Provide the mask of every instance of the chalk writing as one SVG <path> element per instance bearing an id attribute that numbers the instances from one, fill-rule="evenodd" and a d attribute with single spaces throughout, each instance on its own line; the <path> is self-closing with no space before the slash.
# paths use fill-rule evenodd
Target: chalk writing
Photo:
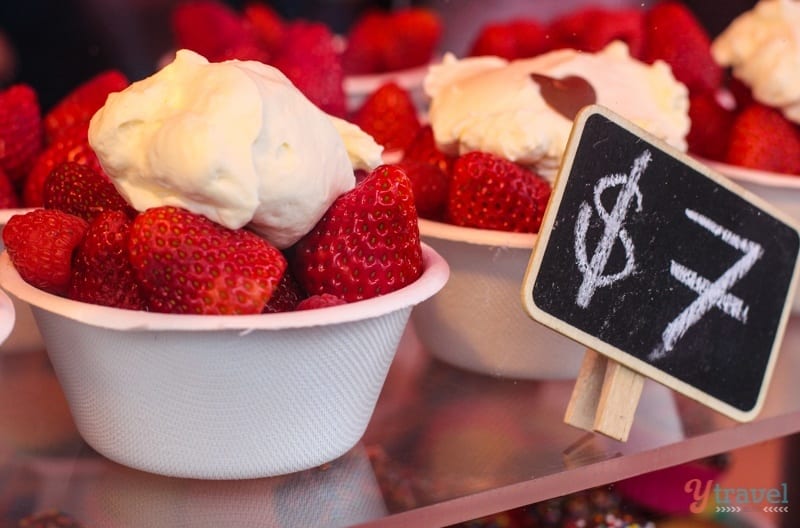
<path id="1" fill-rule="evenodd" d="M 721 226 L 709 218 L 691 209 L 685 209 L 685 214 L 689 219 L 710 232 L 725 243 L 745 254 L 714 282 L 700 276 L 694 271 L 672 260 L 670 272 L 673 277 L 696 293 L 698 297 L 667 325 L 662 334 L 663 346 L 658 347 L 649 355 L 651 360 L 659 359 L 672 350 L 679 339 L 710 310 L 715 307 L 731 317 L 743 323 L 747 323 L 748 306 L 739 298 L 728 292 L 739 280 L 745 276 L 764 253 L 762 246 L 757 243 L 742 237 Z"/>
<path id="2" fill-rule="evenodd" d="M 576 298 L 576 304 L 583 308 L 587 308 L 597 288 L 608 286 L 630 275 L 635 268 L 634 245 L 624 226 L 632 201 L 636 197 L 636 211 L 642 211 L 642 195 L 638 186 L 639 181 L 652 158 L 650 151 L 646 150 L 634 161 L 629 174 L 614 174 L 601 178 L 594 187 L 593 197 L 595 210 L 604 223 L 604 231 L 589 262 L 586 249 L 586 236 L 592 215 L 591 206 L 585 202 L 581 204 L 575 226 L 575 251 L 578 268 L 584 276 Z M 626 255 L 626 263 L 621 271 L 611 274 L 604 274 L 609 257 L 616 240 L 620 240 Z M 602 193 L 608 189 L 617 186 L 622 186 L 612 210 L 608 212 L 602 204 Z"/>

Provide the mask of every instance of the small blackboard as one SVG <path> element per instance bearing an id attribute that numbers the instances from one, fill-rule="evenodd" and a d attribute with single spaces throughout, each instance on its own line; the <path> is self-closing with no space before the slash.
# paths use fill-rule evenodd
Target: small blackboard
<path id="1" fill-rule="evenodd" d="M 523 284 L 523 302 L 531 317 L 642 375 L 648 376 L 741 422 L 753 419 L 761 408 L 789 314 L 792 294 L 798 281 L 800 235 L 784 216 L 745 190 L 606 109 L 595 105 L 586 108 L 578 115 Z"/>

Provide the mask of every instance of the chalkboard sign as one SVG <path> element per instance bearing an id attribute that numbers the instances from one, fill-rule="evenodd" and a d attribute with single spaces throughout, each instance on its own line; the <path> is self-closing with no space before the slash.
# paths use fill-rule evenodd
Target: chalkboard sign
<path id="1" fill-rule="evenodd" d="M 797 282 L 800 235 L 781 214 L 745 190 L 606 109 L 595 105 L 585 108 L 576 120 L 523 286 L 523 302 L 531 317 L 640 374 L 650 377 L 739 421 L 753 419 L 760 409 L 790 310 L 791 295 Z"/>

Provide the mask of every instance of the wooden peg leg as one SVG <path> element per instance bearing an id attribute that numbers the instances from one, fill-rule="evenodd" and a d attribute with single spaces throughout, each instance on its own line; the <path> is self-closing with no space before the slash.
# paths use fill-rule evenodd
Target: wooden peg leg
<path id="1" fill-rule="evenodd" d="M 614 361 L 609 360 L 606 366 L 603 383 L 593 427 L 595 431 L 620 441 L 627 441 L 644 384 L 644 376 Z"/>
<path id="2" fill-rule="evenodd" d="M 607 357 L 587 348 L 565 413 L 564 422 L 578 428 L 590 431 L 594 431 L 595 418 L 605 377 L 606 367 L 609 361 Z"/>
<path id="3" fill-rule="evenodd" d="M 564 422 L 584 430 L 597 432 L 619 441 L 627 441 L 643 387 L 645 377 L 591 349 L 587 349 L 564 417 Z"/>

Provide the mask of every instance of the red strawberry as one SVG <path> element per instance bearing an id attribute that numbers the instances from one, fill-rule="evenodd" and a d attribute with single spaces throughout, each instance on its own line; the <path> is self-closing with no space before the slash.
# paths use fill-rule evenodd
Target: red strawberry
<path id="1" fill-rule="evenodd" d="M 0 169 L 0 209 L 10 209 L 19 207 L 20 203 L 16 190 L 11 180 L 6 173 L 6 172 Z"/>
<path id="2" fill-rule="evenodd" d="M 476 37 L 472 43 L 468 52 L 468 56 L 495 56 L 503 58 L 507 60 L 514 60 L 520 57 L 517 48 L 517 39 L 515 34 L 511 31 L 507 22 L 497 22 L 484 25 L 479 31 Z"/>
<path id="3" fill-rule="evenodd" d="M 549 184 L 533 172 L 514 163 L 489 153 L 479 152 L 472 152 L 460 156 L 455 162 L 451 181 L 446 214 L 451 223 L 462 226 L 517 232 L 538 232 L 551 190 Z"/>
<path id="4" fill-rule="evenodd" d="M 252 27 L 262 43 L 266 51 L 272 55 L 280 48 L 284 41 L 285 29 L 285 23 L 279 14 L 269 5 L 259 1 L 252 0 L 245 5 L 243 12 L 244 18 Z"/>
<path id="5" fill-rule="evenodd" d="M 12 216 L 3 229 L 3 241 L 12 262 L 22 278 L 33 286 L 51 293 L 62 295 L 67 291 L 72 273 L 72 262 L 73 252 L 83 238 L 88 225 L 86 221 L 78 217 L 56 210 L 36 209 L 28 213 Z"/>
<path id="6" fill-rule="evenodd" d="M 88 122 L 83 122 L 72 127 L 63 133 L 38 156 L 26 180 L 23 190 L 22 200 L 25 207 L 39 207 L 43 205 L 43 194 L 45 183 L 55 166 L 65 161 L 71 161 L 88 165 L 101 174 L 105 174 L 96 155 L 88 143 Z"/>
<path id="7" fill-rule="evenodd" d="M 121 210 L 107 210 L 99 213 L 89 224 L 82 242 L 77 248 L 74 257 L 71 281 L 67 295 L 71 299 L 99 305 L 138 310 L 144 310 L 146 305 L 141 289 L 136 279 L 129 257 L 128 246 L 129 234 L 132 222 Z"/>
<path id="8" fill-rule="evenodd" d="M 414 103 L 409 93 L 395 82 L 388 82 L 369 95 L 355 112 L 352 118 L 353 123 L 372 136 L 375 141 L 387 150 L 404 149 L 414 138 L 421 126 Z"/>
<path id="9" fill-rule="evenodd" d="M 347 304 L 347 302 L 339 297 L 326 293 L 311 296 L 303 300 L 296 306 L 295 311 L 310 310 Z"/>
<path id="10" fill-rule="evenodd" d="M 422 257 L 417 218 L 410 181 L 403 171 L 396 166 L 384 165 L 374 170 L 352 190 L 339 197 L 313 229 L 295 245 L 294 271 L 296 278 L 310 295 L 329 293 L 350 302 L 389 293 L 415 281 L 422 274 Z"/>
<path id="11" fill-rule="evenodd" d="M 41 150 L 43 141 L 41 112 L 36 92 L 27 84 L 16 84 L 0 92 L 0 169 L 4 170 L 14 183 L 18 184 L 26 177 L 32 166 L 35 158 Z"/>
<path id="12" fill-rule="evenodd" d="M 546 27 L 537 20 L 529 18 L 490 23 L 483 26 L 472 43 L 468 54 L 472 56 L 496 56 L 510 60 L 535 56 L 549 50 L 552 44 Z"/>
<path id="13" fill-rule="evenodd" d="M 513 20 L 507 25 L 515 37 L 516 45 L 516 53 L 518 58 L 524 58 L 536 56 L 550 50 L 552 46 L 552 43 L 546 27 L 536 19 L 519 19 Z"/>
<path id="14" fill-rule="evenodd" d="M 665 61 L 671 66 L 674 76 L 688 87 L 690 92 L 716 91 L 720 87 L 723 76 L 723 69 L 714 60 L 710 51 L 710 36 L 688 7 L 678 1 L 666 0 L 655 5 L 646 13 L 645 22 L 646 40 L 644 58 L 648 63 L 659 59 Z"/>
<path id="15" fill-rule="evenodd" d="M 244 229 L 230 230 L 204 217 L 176 207 L 162 206 L 145 211 L 136 217 L 130 232 L 129 249 L 132 266 L 147 298 L 149 310 L 157 312 L 203 314 L 260 314 L 277 286 L 286 268 L 286 260 L 279 250 L 270 245 L 267 241 Z"/>
<path id="16" fill-rule="evenodd" d="M 172 12 L 171 23 L 175 44 L 178 49 L 184 48 L 197 52 L 213 62 L 229 58 L 230 54 L 229 49 L 238 46 L 242 41 L 257 40 L 255 30 L 245 24 L 243 18 L 231 7 L 219 0 L 187 0 L 177 4 Z"/>
<path id="17" fill-rule="evenodd" d="M 595 7 L 586 7 L 562 16 L 551 23 L 550 28 L 555 47 L 562 48 L 570 48 L 590 52 L 598 52 L 614 40 L 620 40 L 627 43 L 631 56 L 638 58 L 642 57 L 645 43 L 645 12 L 639 9 L 631 9 Z"/>
<path id="18" fill-rule="evenodd" d="M 65 161 L 55 166 L 46 180 L 43 191 L 43 203 L 45 208 L 58 209 L 89 221 L 103 211 L 121 211 L 131 218 L 137 213 L 119 193 L 111 181 L 103 174 L 98 172 L 89 165 L 77 163 L 73 161 Z"/>
<path id="19" fill-rule="evenodd" d="M 690 96 L 689 116 L 691 121 L 691 128 L 687 136 L 689 151 L 700 156 L 713 160 L 723 160 L 727 151 L 730 133 L 736 114 L 731 110 L 724 108 L 716 98 L 716 94 L 708 92 L 702 92 Z"/>
<path id="20" fill-rule="evenodd" d="M 428 123 L 420 128 L 412 140 L 405 148 L 403 154 L 403 160 L 414 160 L 435 165 L 449 177 L 452 172 L 452 166 L 456 158 L 439 150 L 436 144 L 432 127 Z"/>
<path id="21" fill-rule="evenodd" d="M 355 21 L 348 32 L 345 47 L 342 53 L 342 64 L 345 74 L 350 75 L 381 73 L 387 70 L 385 59 L 386 51 L 391 44 L 392 35 L 390 29 L 389 15 L 382 11 L 373 9 L 366 12 Z"/>
<path id="22" fill-rule="evenodd" d="M 420 217 L 436 219 L 440 217 L 443 212 L 448 196 L 449 176 L 435 165 L 410 159 L 404 159 L 396 164 L 406 173 L 411 182 L 413 191 L 415 206 Z"/>
<path id="23" fill-rule="evenodd" d="M 785 118 L 778 110 L 759 104 L 752 104 L 737 115 L 732 128 L 726 159 L 731 164 L 766 171 L 790 174 L 800 174 L 800 132 L 797 126 Z"/>
<path id="24" fill-rule="evenodd" d="M 129 85 L 129 81 L 123 73 L 114 69 L 110 69 L 97 74 L 74 89 L 65 96 L 50 110 L 45 114 L 43 122 L 46 140 L 48 144 L 53 142 L 57 136 L 74 125 L 89 121 L 96 111 L 104 105 L 109 94 L 115 92 L 121 91 Z"/>
<path id="25" fill-rule="evenodd" d="M 282 71 L 307 98 L 325 112 L 338 117 L 344 117 L 346 110 L 346 99 L 343 86 L 344 76 L 340 54 L 336 49 L 334 35 L 328 27 L 321 23 L 300 21 L 287 25 L 285 36 L 286 43 L 274 57 L 272 65 Z"/>
<path id="26" fill-rule="evenodd" d="M 245 61 L 256 61 L 264 63 L 268 63 L 271 59 L 271 55 L 260 41 L 253 39 L 237 39 L 215 56 L 214 61 L 219 62 L 234 59 Z"/>
<path id="27" fill-rule="evenodd" d="M 307 297 L 302 288 L 296 280 L 291 272 L 287 269 L 265 307 L 263 313 L 275 313 L 293 311 L 301 300 Z"/>
<path id="28" fill-rule="evenodd" d="M 406 7 L 392 12 L 389 20 L 392 38 L 389 45 L 385 50 L 385 67 L 389 71 L 406 69 L 427 64 L 432 58 L 441 39 L 443 31 L 442 21 L 434 10 L 423 7 Z"/>

